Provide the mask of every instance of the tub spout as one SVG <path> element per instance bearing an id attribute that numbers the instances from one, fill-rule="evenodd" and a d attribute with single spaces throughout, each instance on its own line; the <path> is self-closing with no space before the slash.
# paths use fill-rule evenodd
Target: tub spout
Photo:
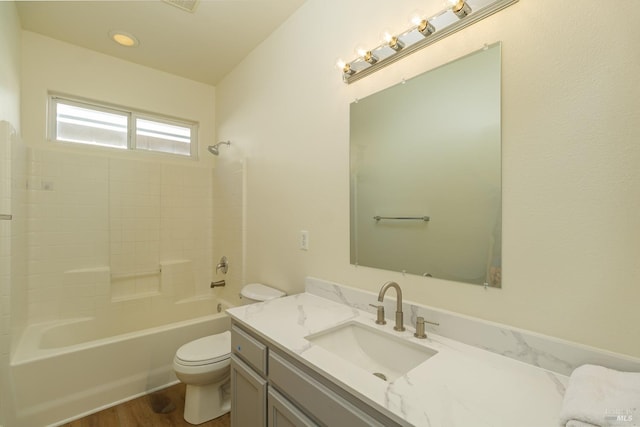
<path id="1" fill-rule="evenodd" d="M 211 282 L 211 283 L 210 287 L 212 288 L 219 287 L 223 287 L 227 284 L 226 283 L 224 279 L 223 280 Z"/>

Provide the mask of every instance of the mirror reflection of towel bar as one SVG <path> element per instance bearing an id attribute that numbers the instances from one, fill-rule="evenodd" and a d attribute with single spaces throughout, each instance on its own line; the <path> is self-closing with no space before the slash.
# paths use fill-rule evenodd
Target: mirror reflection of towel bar
<path id="1" fill-rule="evenodd" d="M 0 220 L 12 220 L 12 215 L 8 214 L 0 214 Z"/>
<path id="2" fill-rule="evenodd" d="M 425 221 L 430 221 L 430 217 L 428 216 L 412 217 L 391 217 L 376 216 L 372 217 L 377 221 L 384 220 L 412 220 Z"/>

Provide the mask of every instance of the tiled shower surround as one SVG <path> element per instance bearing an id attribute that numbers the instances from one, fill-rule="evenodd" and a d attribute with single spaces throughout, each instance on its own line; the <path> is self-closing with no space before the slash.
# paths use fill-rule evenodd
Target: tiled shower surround
<path id="1" fill-rule="evenodd" d="M 13 215 L 12 221 L 0 221 L 0 312 L 2 316 L 0 320 L 0 358 L 9 358 L 9 349 L 14 345 L 26 322 L 26 314 L 14 308 L 26 304 L 27 292 L 23 287 L 11 286 L 11 283 L 23 283 L 26 275 L 26 245 L 22 236 L 26 234 L 25 207 L 26 193 L 24 186 L 26 171 L 26 150 L 12 124 L 5 121 L 0 121 L 0 213 Z"/>
<path id="2" fill-rule="evenodd" d="M 28 152 L 27 209 L 28 273 L 28 324 L 66 318 L 99 316 L 108 312 L 125 312 L 131 322 L 141 318 L 155 305 L 197 296 L 207 293 L 212 267 L 212 169 L 186 160 L 179 162 L 153 161 L 135 158 L 131 159 L 106 155 L 102 151 L 96 155 L 67 151 L 30 148 Z"/>

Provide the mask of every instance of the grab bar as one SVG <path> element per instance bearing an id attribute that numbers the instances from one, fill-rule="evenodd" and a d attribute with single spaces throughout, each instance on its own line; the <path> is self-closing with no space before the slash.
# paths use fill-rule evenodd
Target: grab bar
<path id="1" fill-rule="evenodd" d="M 424 222 L 430 221 L 430 217 L 428 216 L 412 217 L 391 217 L 375 216 L 372 218 L 376 220 L 376 221 L 385 220 L 413 220 L 426 221 Z"/>
<path id="2" fill-rule="evenodd" d="M 12 220 L 12 215 L 10 214 L 0 214 L 0 220 Z"/>
<path id="3" fill-rule="evenodd" d="M 157 275 L 161 274 L 161 269 L 156 269 L 156 270 L 137 272 L 126 273 L 116 274 L 111 274 L 111 279 L 117 280 L 120 279 L 131 278 Z"/>

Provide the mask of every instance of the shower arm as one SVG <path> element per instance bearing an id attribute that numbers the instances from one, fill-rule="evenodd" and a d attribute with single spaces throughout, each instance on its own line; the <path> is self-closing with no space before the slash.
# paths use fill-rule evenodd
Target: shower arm
<path id="1" fill-rule="evenodd" d="M 218 154 L 219 156 L 219 146 L 221 145 L 225 145 L 230 146 L 232 142 L 228 141 L 222 141 L 212 145 L 208 146 L 208 151 L 212 154 L 217 156 Z"/>

